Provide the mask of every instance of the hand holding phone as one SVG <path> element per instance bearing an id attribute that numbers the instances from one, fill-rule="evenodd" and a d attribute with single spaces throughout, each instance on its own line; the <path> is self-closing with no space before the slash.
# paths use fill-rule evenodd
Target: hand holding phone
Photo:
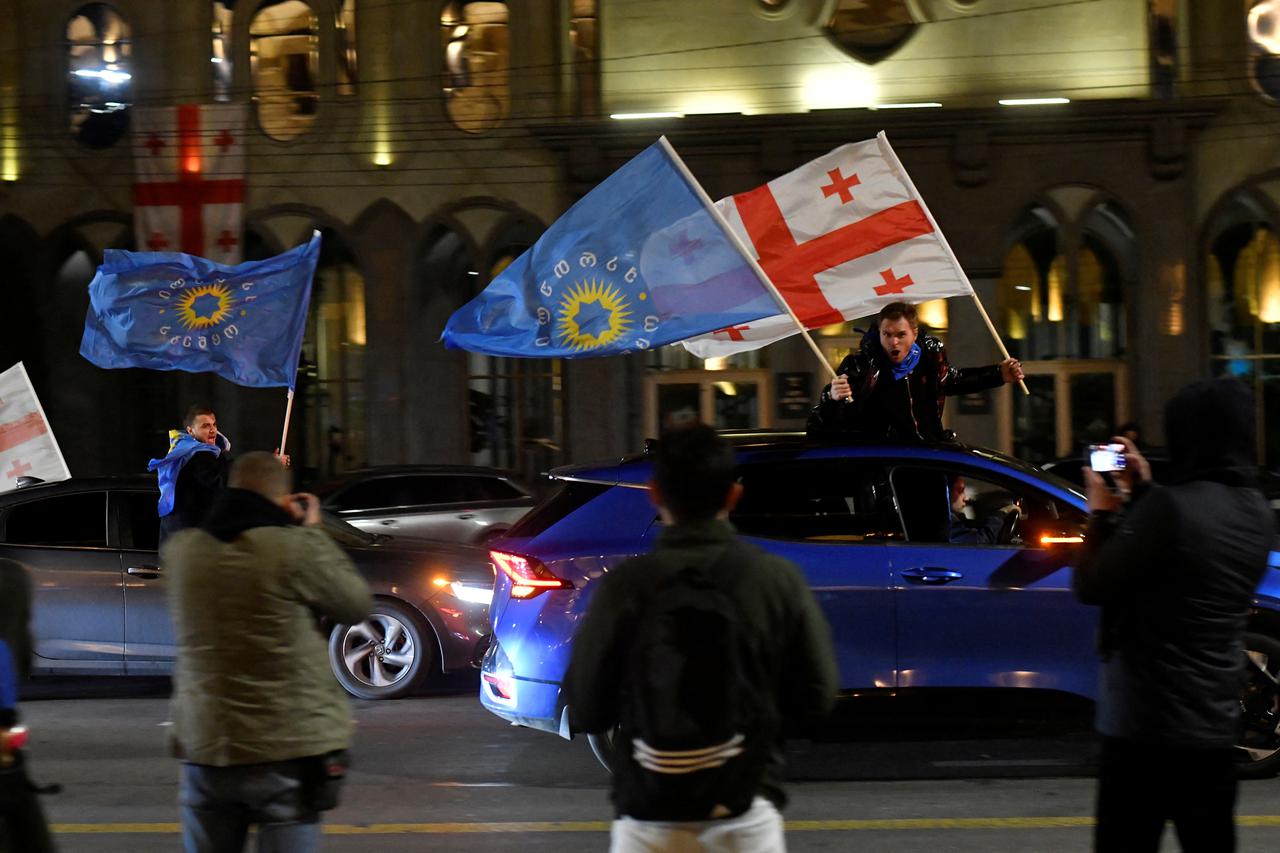
<path id="1" fill-rule="evenodd" d="M 1118 443 L 1109 443 L 1105 444 L 1092 444 L 1087 446 L 1085 462 L 1088 467 L 1099 473 L 1112 473 L 1126 470 L 1126 445 Z"/>
<path id="2" fill-rule="evenodd" d="M 310 527 L 317 525 L 321 522 L 319 497 L 310 493 L 296 493 L 289 496 L 289 501 L 293 508 L 293 513 L 299 524 Z"/>

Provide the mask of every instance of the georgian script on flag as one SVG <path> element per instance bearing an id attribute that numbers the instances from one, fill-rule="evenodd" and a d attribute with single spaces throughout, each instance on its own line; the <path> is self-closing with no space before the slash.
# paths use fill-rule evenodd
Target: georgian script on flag
<path id="1" fill-rule="evenodd" d="M 0 492 L 14 489 L 20 476 L 33 476 L 48 481 L 67 479 L 71 476 L 23 365 L 19 363 L 0 374 Z"/>
<path id="2" fill-rule="evenodd" d="M 807 329 L 867 316 L 892 301 L 918 302 L 973 292 L 964 273 L 955 262 L 881 132 L 874 140 L 842 146 L 761 187 L 715 202 L 728 223 L 749 248 L 792 311 Z M 699 357 L 710 358 L 755 349 L 799 332 L 793 318 L 779 310 L 779 314 L 684 341 L 684 346 Z"/>
<path id="3" fill-rule="evenodd" d="M 134 108 L 132 133 L 136 178 L 134 191 L 135 227 L 140 251 L 183 252 L 233 266 L 242 260 L 241 235 L 245 180 L 244 131 L 247 113 L 244 104 L 206 105 L 185 104 L 174 107 Z"/>

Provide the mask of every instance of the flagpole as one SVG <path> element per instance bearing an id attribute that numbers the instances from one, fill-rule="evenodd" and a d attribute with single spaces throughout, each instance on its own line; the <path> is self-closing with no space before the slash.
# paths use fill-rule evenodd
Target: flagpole
<path id="1" fill-rule="evenodd" d="M 835 369 L 813 339 L 804 325 L 761 267 L 752 253 L 728 223 L 679 155 L 664 136 L 660 136 L 659 142 L 670 157 L 674 164 L 699 197 L 716 222 L 747 261 L 761 282 L 776 301 L 787 313 L 795 323 L 801 335 L 833 380 L 837 377 Z"/>
<path id="2" fill-rule="evenodd" d="M 921 207 L 929 221 L 940 243 L 956 270 L 962 277 L 980 314 L 1004 359 L 1012 358 L 999 333 L 982 303 L 944 235 L 922 197 L 888 141 L 885 133 L 882 131 L 877 134 L 877 140 L 888 161 L 892 163 L 914 199 Z M 1019 385 L 1026 395 L 1031 394 L 1024 380 L 1019 380 Z"/>
<path id="3" fill-rule="evenodd" d="M 287 402 L 282 437 L 279 448 L 278 454 L 282 459 L 285 454 L 285 444 L 287 439 L 295 393 L 292 387 L 288 389 Z"/>

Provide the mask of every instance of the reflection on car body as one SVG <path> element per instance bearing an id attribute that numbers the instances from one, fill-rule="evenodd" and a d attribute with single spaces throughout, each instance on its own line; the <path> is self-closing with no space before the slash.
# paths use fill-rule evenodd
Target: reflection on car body
<path id="1" fill-rule="evenodd" d="M 350 472 L 314 487 L 324 507 L 352 525 L 368 532 L 393 534 L 398 537 L 481 543 L 506 531 L 534 505 L 535 500 L 529 490 L 506 472 L 497 469 L 469 466 L 423 465 L 382 466 Z"/>
<path id="2" fill-rule="evenodd" d="M 165 601 L 163 571 L 158 561 L 157 487 L 152 477 L 68 481 L 33 485 L 0 496 L 0 555 L 25 565 L 33 582 L 33 628 L 36 673 L 101 674 L 168 674 L 175 654 L 175 637 Z M 360 531 L 325 513 L 324 526 L 351 557 L 376 597 L 373 618 L 359 626 L 335 626 L 330 635 L 330 656 L 337 678 L 349 691 L 364 698 L 393 698 L 409 691 L 432 671 L 464 668 L 476 661 L 488 643 L 487 612 L 493 577 L 482 550 L 448 543 L 405 542 Z"/>
<path id="3" fill-rule="evenodd" d="M 832 628 L 843 691 L 941 688 L 1039 688 L 1093 698 L 1097 687 L 1096 609 L 1078 604 L 1071 591 L 1071 564 L 1086 531 L 1085 497 L 1077 487 L 1009 456 L 956 444 L 810 443 L 800 434 L 756 433 L 735 436 L 744 494 L 730 519 L 745 538 L 800 565 Z M 571 466 L 551 472 L 561 489 L 493 545 L 491 557 L 499 570 L 493 602 L 494 639 L 482 666 L 481 703 L 501 718 L 568 736 L 567 714 L 559 691 L 577 622 L 586 609 L 597 579 L 632 555 L 649 551 L 661 527 L 644 488 L 650 476 L 650 458 L 640 455 L 609 464 Z M 1017 505 L 993 544 L 952 542 L 951 513 L 950 482 L 964 478 L 975 518 Z M 1263 582 L 1251 622 L 1251 636 L 1280 637 L 1280 571 L 1271 568 Z M 1255 717 L 1272 720 L 1266 748 L 1250 757 L 1280 762 L 1276 708 L 1259 708 Z"/>

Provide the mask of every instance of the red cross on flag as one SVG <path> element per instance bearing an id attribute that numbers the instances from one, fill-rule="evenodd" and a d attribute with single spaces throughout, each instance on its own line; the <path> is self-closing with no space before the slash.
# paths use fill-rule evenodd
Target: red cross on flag
<path id="1" fill-rule="evenodd" d="M 753 255 L 800 322 L 809 329 L 871 315 L 890 301 L 918 302 L 973 293 L 972 288 L 882 132 L 875 139 L 843 146 L 755 189 L 716 202 L 716 207 Z M 703 359 L 756 349 L 799 332 L 795 320 L 781 309 L 776 316 L 684 341 L 685 348 Z"/>
<path id="2" fill-rule="evenodd" d="M 247 112 L 245 105 L 231 104 L 206 105 L 186 104 L 173 107 L 135 108 L 131 121 L 136 180 L 134 189 L 135 223 L 139 251 L 184 252 L 229 265 L 242 261 L 241 232 L 245 182 L 244 134 Z"/>
<path id="3" fill-rule="evenodd" d="M 23 365 L 19 363 L 0 374 L 0 492 L 15 489 L 18 476 L 33 476 L 48 481 L 69 479 L 70 473 Z"/>

